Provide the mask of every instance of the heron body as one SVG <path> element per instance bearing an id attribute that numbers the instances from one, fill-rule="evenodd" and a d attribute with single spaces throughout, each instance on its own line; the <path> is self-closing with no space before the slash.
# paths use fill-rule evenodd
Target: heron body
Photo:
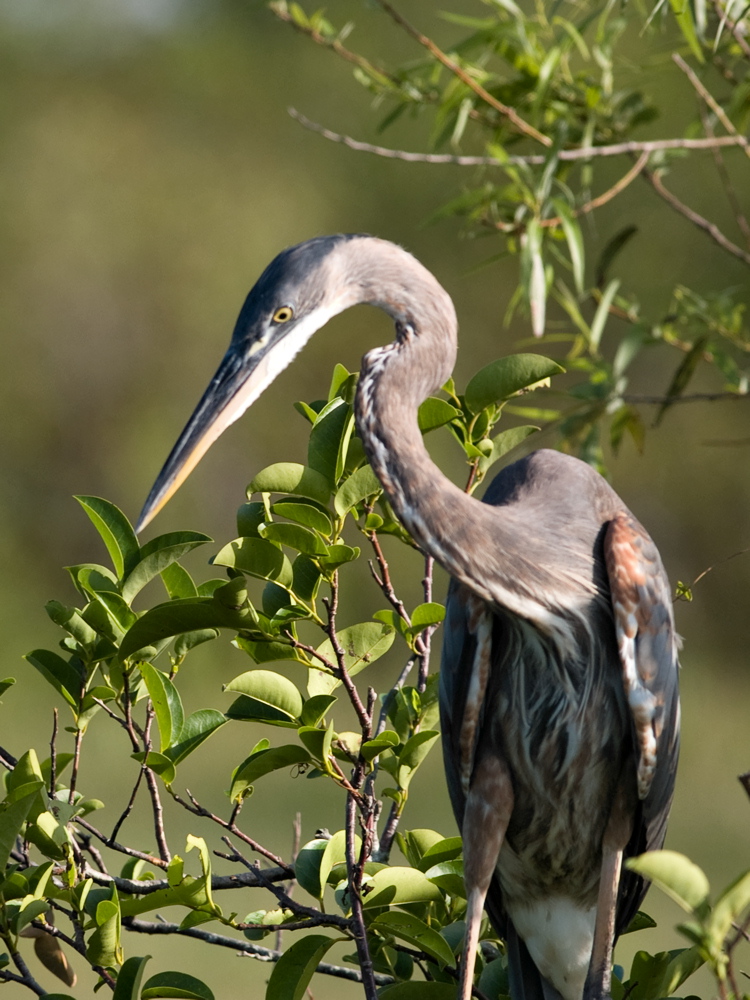
<path id="1" fill-rule="evenodd" d="M 468 908 L 460 997 L 469 997 L 483 906 L 507 944 L 513 1000 L 588 1000 L 608 995 L 613 942 L 635 913 L 646 888 L 640 877 L 621 869 L 622 858 L 662 845 L 672 793 L 678 748 L 677 646 L 668 583 L 654 543 L 603 478 L 582 461 L 548 450 L 538 451 L 501 471 L 479 503 L 446 479 L 427 454 L 417 422 L 418 405 L 447 381 L 456 359 L 457 325 L 452 300 L 430 272 L 405 251 L 386 241 L 360 235 L 319 238 L 282 252 L 265 271 L 245 302 L 224 360 L 169 457 L 145 505 L 139 529 L 163 506 L 219 434 L 246 409 L 311 336 L 333 315 L 359 302 L 380 306 L 395 320 L 396 340 L 365 355 L 355 401 L 357 427 L 368 458 L 395 512 L 420 547 L 443 565 L 452 576 L 446 611 L 441 678 L 441 712 L 445 766 L 450 796 L 463 837 Z"/>

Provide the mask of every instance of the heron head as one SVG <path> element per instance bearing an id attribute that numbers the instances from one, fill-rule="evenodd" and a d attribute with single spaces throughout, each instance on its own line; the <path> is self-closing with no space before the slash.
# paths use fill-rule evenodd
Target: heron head
<path id="1" fill-rule="evenodd" d="M 333 316 L 360 300 L 360 293 L 356 282 L 349 281 L 341 266 L 341 247 L 357 235 L 339 235 L 316 238 L 283 251 L 268 266 L 248 295 L 240 313 L 226 354 L 159 474 L 144 506 L 137 527 L 138 532 L 145 527 L 177 490 L 213 443 L 229 425 L 238 419 L 295 356 L 315 332 Z"/>

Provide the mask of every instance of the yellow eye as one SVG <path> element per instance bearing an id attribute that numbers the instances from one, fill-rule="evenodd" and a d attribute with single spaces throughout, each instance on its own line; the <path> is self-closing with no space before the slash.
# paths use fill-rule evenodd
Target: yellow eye
<path id="1" fill-rule="evenodd" d="M 290 306 L 286 305 L 277 309 L 272 316 L 273 322 L 281 324 L 285 323 L 292 319 L 294 314 L 294 309 Z"/>

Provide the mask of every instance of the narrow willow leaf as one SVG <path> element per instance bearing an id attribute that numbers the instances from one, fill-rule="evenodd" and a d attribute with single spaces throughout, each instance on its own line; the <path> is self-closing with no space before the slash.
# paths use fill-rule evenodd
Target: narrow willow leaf
<path id="1" fill-rule="evenodd" d="M 465 402 L 471 412 L 478 413 L 487 406 L 509 398 L 519 391 L 564 371 L 560 365 L 550 359 L 534 354 L 517 354 L 496 360 L 483 368 L 473 376 L 466 387 Z"/>
<path id="2" fill-rule="evenodd" d="M 583 295 L 584 285 L 585 254 L 583 239 L 580 226 L 574 216 L 568 203 L 560 197 L 551 201 L 561 221 L 569 251 L 573 273 L 575 287 L 579 295 Z"/>
<path id="3" fill-rule="evenodd" d="M 619 279 L 613 279 L 607 286 L 603 293 L 591 324 L 589 338 L 591 347 L 594 351 L 598 350 L 601 339 L 609 314 L 610 307 L 616 293 L 620 285 Z"/>
<path id="4" fill-rule="evenodd" d="M 118 577 L 123 578 L 130 573 L 139 560 L 140 548 L 132 526 L 121 510 L 109 501 L 93 496 L 76 496 L 75 498 L 81 505 L 104 541 Z"/>
<path id="5" fill-rule="evenodd" d="M 274 967 L 269 979 L 265 996 L 266 1000 L 303 1000 L 315 970 L 330 947 L 335 943 L 335 939 L 320 934 L 311 934 L 295 942 L 281 957 Z"/>
<path id="6" fill-rule="evenodd" d="M 305 496 L 325 505 L 329 499 L 331 491 L 329 483 L 324 475 L 312 468 L 295 463 L 277 463 L 267 467 L 255 476 L 247 488 L 248 496 L 256 492 L 274 492 Z"/>

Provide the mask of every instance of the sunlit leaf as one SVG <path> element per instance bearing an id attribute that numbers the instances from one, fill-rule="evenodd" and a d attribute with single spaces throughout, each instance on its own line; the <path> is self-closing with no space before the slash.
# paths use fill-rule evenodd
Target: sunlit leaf
<path id="1" fill-rule="evenodd" d="M 422 873 L 412 868 L 392 866 L 375 874 L 368 885 L 369 891 L 364 900 L 365 909 L 388 905 L 399 905 L 407 903 L 436 901 L 442 898 L 439 889 Z"/>
<path id="2" fill-rule="evenodd" d="M 112 560 L 117 576 L 122 578 L 128 575 L 139 560 L 139 545 L 132 526 L 121 510 L 107 500 L 92 496 L 76 496 L 75 498 L 82 506 L 102 538 Z"/>
<path id="3" fill-rule="evenodd" d="M 474 375 L 467 385 L 465 396 L 466 404 L 473 413 L 478 413 L 488 405 L 509 398 L 521 390 L 564 371 L 560 365 L 550 359 L 534 354 L 515 354 L 492 362 Z"/>
<path id="4" fill-rule="evenodd" d="M 327 478 L 315 469 L 295 463 L 276 463 L 265 468 L 255 476 L 247 488 L 249 497 L 256 492 L 275 492 L 308 497 L 325 505 L 330 497 L 331 489 Z"/>
<path id="5" fill-rule="evenodd" d="M 625 864 L 629 869 L 650 880 L 670 896 L 686 911 L 692 912 L 706 902 L 710 888 L 708 880 L 704 872 L 688 858 L 678 852 L 667 850 L 647 852 L 636 858 L 629 859 Z"/>

